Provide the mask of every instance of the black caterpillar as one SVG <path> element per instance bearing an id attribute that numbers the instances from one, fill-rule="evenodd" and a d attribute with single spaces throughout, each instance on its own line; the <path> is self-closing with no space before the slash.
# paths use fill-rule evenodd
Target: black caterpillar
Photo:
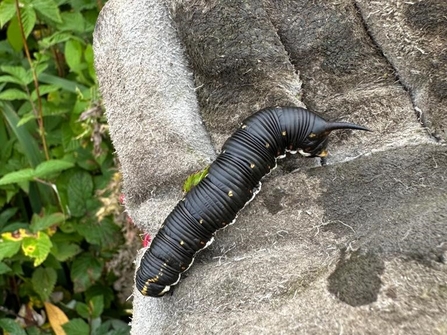
<path id="1" fill-rule="evenodd" d="M 238 213 L 247 203 L 251 201 L 260 189 L 262 178 L 276 167 L 276 159 L 285 157 L 286 152 L 294 154 L 298 152 L 307 157 L 326 157 L 329 132 L 338 129 L 368 130 L 367 128 L 354 124 L 341 122 L 329 122 L 306 109 L 293 107 L 263 109 L 244 120 L 241 126 L 224 144 L 221 153 L 210 166 L 207 176 L 180 201 L 166 219 L 149 247 L 144 254 L 136 274 L 136 286 L 143 295 L 161 297 L 169 291 L 171 286 L 178 283 L 182 273 L 192 265 L 196 253 L 211 244 L 217 231 L 233 223 Z"/>

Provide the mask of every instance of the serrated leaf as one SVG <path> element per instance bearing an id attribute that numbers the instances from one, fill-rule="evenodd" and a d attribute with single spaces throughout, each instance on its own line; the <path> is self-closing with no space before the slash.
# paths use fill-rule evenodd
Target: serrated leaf
<path id="1" fill-rule="evenodd" d="M 66 170 L 74 166 L 75 165 L 71 162 L 66 161 L 62 160 L 50 160 L 43 162 L 36 167 L 34 173 L 35 178 L 42 178 L 47 177 L 55 173 L 60 172 L 64 170 Z"/>
<path id="2" fill-rule="evenodd" d="M 32 111 L 22 116 L 20 120 L 17 125 L 17 127 L 19 127 L 23 125 L 32 120 L 36 119 L 36 117 L 35 115 Z"/>
<path id="3" fill-rule="evenodd" d="M 22 249 L 25 255 L 34 258 L 34 266 L 36 267 L 42 263 L 47 257 L 49 253 L 52 246 L 52 242 L 47 234 L 43 232 L 38 232 L 35 236 L 27 237 L 23 238 L 22 245 Z"/>
<path id="4" fill-rule="evenodd" d="M 99 245 L 105 247 L 110 248 L 120 242 L 116 238 L 117 234 L 121 228 L 112 221 L 113 220 L 105 219 L 98 223 L 93 223 L 89 222 L 88 224 L 84 223 L 76 223 L 75 226 L 76 231 L 85 238 L 88 243 L 95 245 Z"/>
<path id="5" fill-rule="evenodd" d="M 79 171 L 73 175 L 68 184 L 67 190 L 68 202 L 69 207 L 71 214 L 75 217 L 80 217 L 84 215 L 87 209 L 86 206 L 86 200 L 91 198 L 93 189 L 93 183 L 91 175 L 88 173 Z"/>
<path id="6" fill-rule="evenodd" d="M 10 272 L 12 269 L 6 264 L 2 262 L 0 262 L 0 275 Z"/>
<path id="7" fill-rule="evenodd" d="M 33 8 L 29 5 L 24 5 L 20 10 L 21 14 L 21 18 L 25 37 L 26 39 L 32 31 L 35 25 L 36 21 L 36 14 Z"/>
<path id="8" fill-rule="evenodd" d="M 53 213 L 49 215 L 45 215 L 42 217 L 36 214 L 33 215 L 30 226 L 30 231 L 35 232 L 40 231 L 48 228 L 54 225 L 56 225 L 65 221 L 65 215 L 62 213 Z"/>
<path id="9" fill-rule="evenodd" d="M 48 67 L 49 66 L 48 62 L 42 62 L 35 64 L 34 68 L 37 75 L 38 76 L 44 72 Z M 32 71 L 31 74 L 32 76 Z"/>
<path id="10" fill-rule="evenodd" d="M 89 306 L 86 304 L 81 302 L 77 302 L 75 307 L 76 311 L 79 315 L 85 319 L 89 319 L 90 315 L 90 313 Z"/>
<path id="11" fill-rule="evenodd" d="M 47 268 L 39 267 L 33 272 L 31 280 L 34 291 L 38 294 L 43 302 L 47 301 L 50 295 L 53 291 L 57 280 L 57 275 L 56 271 L 52 268 Z"/>
<path id="12" fill-rule="evenodd" d="M 1 66 L 0 67 L 1 71 L 2 71 L 9 74 L 20 81 L 22 85 L 26 85 L 32 82 L 33 80 L 32 73 L 24 68 L 19 66 L 3 65 Z"/>
<path id="13" fill-rule="evenodd" d="M 5 258 L 9 258 L 13 256 L 19 252 L 21 245 L 21 241 L 8 240 L 3 238 L 1 239 L 0 240 L 0 260 L 4 259 Z"/>
<path id="14" fill-rule="evenodd" d="M 18 183 L 22 182 L 31 181 L 34 177 L 34 170 L 30 168 L 29 168 L 21 170 L 12 172 L 5 175 L 0 179 L 0 185 L 4 185 L 14 183 Z"/>
<path id="15" fill-rule="evenodd" d="M 93 9 L 98 5 L 93 2 L 89 0 L 73 0 L 69 2 L 71 3 L 70 4 L 74 10 L 78 11 L 82 11 L 90 9 Z"/>
<path id="16" fill-rule="evenodd" d="M 64 53 L 67 64 L 72 71 L 74 72 L 78 72 L 81 70 L 82 60 L 83 50 L 82 45 L 79 41 L 75 40 L 70 40 L 65 43 L 65 48 Z"/>
<path id="17" fill-rule="evenodd" d="M 23 42 L 20 28 L 17 16 L 14 16 L 11 20 L 8 26 L 7 31 L 7 40 L 13 49 L 17 52 L 21 51 L 23 47 Z"/>
<path id="18" fill-rule="evenodd" d="M 18 323 L 17 323 L 12 319 L 7 318 L 4 318 L 0 319 L 0 329 L 2 329 L 10 334 L 19 335 L 27 335 L 25 331 L 25 330 L 22 329 Z"/>
<path id="19" fill-rule="evenodd" d="M 55 249 L 52 250 L 52 253 L 58 261 L 63 262 L 67 261 L 67 260 L 72 258 L 81 252 L 82 249 L 76 244 L 72 243 L 66 244 L 68 243 L 65 243 L 61 244 L 57 244 Z"/>
<path id="20" fill-rule="evenodd" d="M 15 4 L 15 0 L 4 0 L 0 2 L 0 29 L 9 21 L 13 18 L 16 13 Z"/>
<path id="21" fill-rule="evenodd" d="M 24 92 L 18 89 L 12 88 L 4 91 L 0 92 L 0 100 L 9 100 L 7 101 L 16 100 L 26 100 L 28 99 L 28 95 Z"/>
<path id="22" fill-rule="evenodd" d="M 62 23 L 58 24 L 57 27 L 58 31 L 65 31 L 83 33 L 85 32 L 85 21 L 83 15 L 78 11 L 75 11 L 71 12 L 65 12 L 61 13 Z"/>
<path id="23" fill-rule="evenodd" d="M 22 81 L 12 76 L 6 75 L 2 76 L 0 76 L 0 82 L 4 82 L 13 83 L 21 85 L 23 85 Z"/>
<path id="24" fill-rule="evenodd" d="M 74 284 L 74 292 L 78 293 L 83 292 L 92 285 L 100 278 L 103 268 L 103 264 L 102 260 L 92 256 L 92 255 L 85 253 L 80 256 L 76 258 L 72 265 L 71 270 L 71 278 Z"/>
<path id="25" fill-rule="evenodd" d="M 58 307 L 49 302 L 44 302 L 45 309 L 51 326 L 53 330 L 56 335 L 67 335 L 62 327 L 65 324 L 69 322 L 68 318 L 62 310 Z"/>
<path id="26" fill-rule="evenodd" d="M 50 36 L 46 37 L 39 41 L 39 45 L 43 48 L 48 48 L 56 44 L 61 43 L 73 38 L 73 36 L 71 32 L 65 32 L 59 31 Z"/>
<path id="27" fill-rule="evenodd" d="M 114 335 L 128 335 L 130 332 L 130 328 L 128 324 L 120 320 L 115 319 L 111 319 L 106 321 L 102 323 L 100 327 L 98 328 L 97 335 L 101 334 Z"/>
<path id="28" fill-rule="evenodd" d="M 40 84 L 39 89 L 40 96 L 42 96 L 49 93 L 57 91 L 60 89 L 58 86 L 54 85 L 41 85 Z M 37 90 L 34 90 L 31 94 L 31 98 L 33 101 L 37 100 Z"/>
<path id="29" fill-rule="evenodd" d="M 75 318 L 77 319 L 73 319 L 67 323 L 62 326 L 66 333 L 66 335 L 90 335 L 90 332 L 88 324 L 80 318 Z"/>
<path id="30" fill-rule="evenodd" d="M 102 295 L 101 295 L 93 297 L 89 302 L 89 306 L 91 311 L 91 314 L 92 318 L 98 318 L 102 314 L 104 307 L 104 299 Z"/>
<path id="31" fill-rule="evenodd" d="M 59 9 L 56 3 L 52 0 L 33 0 L 32 3 L 33 7 L 34 7 L 38 14 L 44 21 L 49 22 L 54 22 L 58 23 L 62 22 Z"/>

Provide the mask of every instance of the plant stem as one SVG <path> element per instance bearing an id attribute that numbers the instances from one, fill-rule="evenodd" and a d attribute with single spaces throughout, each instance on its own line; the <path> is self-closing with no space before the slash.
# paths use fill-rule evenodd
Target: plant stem
<path id="1" fill-rule="evenodd" d="M 49 158 L 49 154 L 46 140 L 42 108 L 42 103 L 40 95 L 39 85 L 36 72 L 30 55 L 24 30 L 19 5 L 19 1 L 15 0 L 15 4 L 18 21 L 22 39 L 27 59 L 29 63 L 32 72 L 34 84 L 36 89 L 38 103 L 37 114 L 37 120 L 39 128 L 39 134 L 41 138 L 44 152 L 47 161 Z"/>

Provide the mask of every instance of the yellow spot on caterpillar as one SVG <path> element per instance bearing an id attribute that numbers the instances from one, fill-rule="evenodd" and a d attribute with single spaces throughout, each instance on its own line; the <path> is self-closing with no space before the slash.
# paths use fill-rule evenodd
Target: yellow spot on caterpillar
<path id="1" fill-rule="evenodd" d="M 231 197 L 233 196 L 233 192 L 231 190 L 228 192 L 228 196 Z"/>
<path id="2" fill-rule="evenodd" d="M 227 224 L 224 222 L 222 222 L 222 226 L 226 226 Z"/>
<path id="3" fill-rule="evenodd" d="M 255 168 L 255 164 L 251 163 L 250 166 L 252 169 Z"/>
<path id="4" fill-rule="evenodd" d="M 266 148 L 269 148 L 270 147 L 269 143 L 267 143 L 265 144 Z"/>
<path id="5" fill-rule="evenodd" d="M 311 138 L 315 138 L 317 135 L 315 133 L 311 133 L 311 135 L 310 133 L 308 137 Z"/>
<path id="6" fill-rule="evenodd" d="M 145 284 L 145 286 L 149 286 L 152 283 L 156 283 L 158 281 L 159 277 L 158 275 L 154 277 L 147 280 Z"/>
<path id="7" fill-rule="evenodd" d="M 180 245 L 184 246 L 183 245 L 185 244 L 184 241 L 180 241 Z"/>
<path id="8" fill-rule="evenodd" d="M 287 134 L 285 130 L 283 132 L 282 130 L 282 135 L 285 136 L 287 135 L 285 134 Z"/>
<path id="9" fill-rule="evenodd" d="M 242 124 L 241 127 L 243 129 L 245 129 L 247 126 L 244 124 Z"/>
<path id="10" fill-rule="evenodd" d="M 200 241 L 201 246 L 202 245 L 203 245 L 207 244 L 203 241 Z"/>
<path id="11" fill-rule="evenodd" d="M 203 224 L 203 219 L 200 219 L 199 222 L 199 224 Z"/>
<path id="12" fill-rule="evenodd" d="M 182 270 L 184 270 L 182 271 L 186 270 L 186 266 L 182 266 L 181 269 Z"/>

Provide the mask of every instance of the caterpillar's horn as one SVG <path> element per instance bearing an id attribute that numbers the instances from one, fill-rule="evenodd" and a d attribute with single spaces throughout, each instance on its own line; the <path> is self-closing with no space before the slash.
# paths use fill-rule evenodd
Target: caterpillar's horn
<path id="1" fill-rule="evenodd" d="M 371 131 L 371 130 L 365 127 L 355 124 L 347 122 L 327 122 L 326 126 L 325 127 L 325 131 L 329 132 L 334 130 L 343 129 L 363 130 L 364 131 Z"/>

